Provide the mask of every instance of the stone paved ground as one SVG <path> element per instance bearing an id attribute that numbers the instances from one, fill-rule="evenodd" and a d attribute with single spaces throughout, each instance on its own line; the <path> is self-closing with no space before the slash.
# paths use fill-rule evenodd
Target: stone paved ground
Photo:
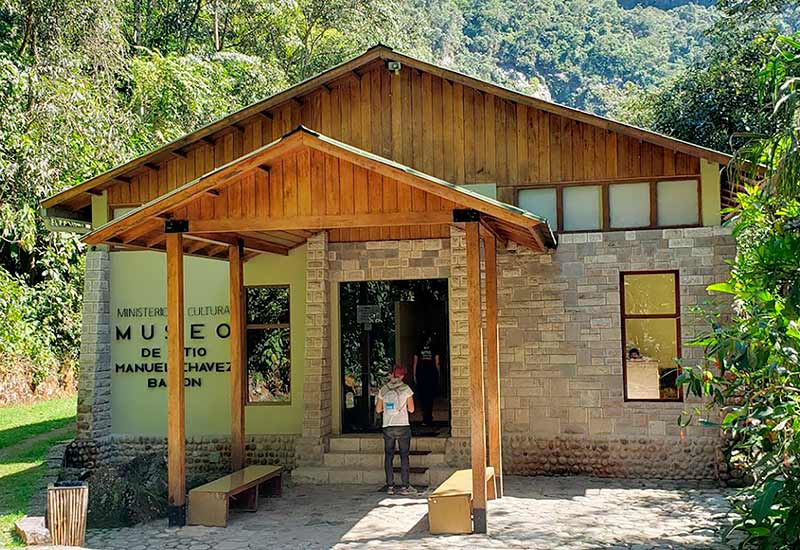
<path id="1" fill-rule="evenodd" d="M 389 497 L 360 486 L 290 486 L 285 488 L 283 497 L 262 501 L 259 513 L 235 513 L 227 528 L 189 527 L 169 530 L 164 520 L 125 529 L 89 531 L 87 544 L 92 549 L 144 550 L 149 549 L 215 550 L 274 549 L 330 549 L 345 550 L 371 548 L 457 549 L 464 548 L 563 549 L 717 549 L 730 548 L 719 542 L 719 529 L 727 519 L 724 492 L 717 487 L 653 481 L 628 481 L 585 478 L 511 477 L 506 479 L 506 498 L 489 503 L 490 536 L 432 536 L 427 533 L 426 498 Z"/>

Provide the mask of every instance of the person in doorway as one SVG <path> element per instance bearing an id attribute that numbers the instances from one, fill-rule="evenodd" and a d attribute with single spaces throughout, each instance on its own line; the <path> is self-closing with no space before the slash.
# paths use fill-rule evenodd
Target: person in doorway
<path id="1" fill-rule="evenodd" d="M 406 375 L 406 369 L 400 365 L 396 365 L 391 374 L 386 384 L 380 388 L 376 402 L 376 412 L 382 415 L 382 420 L 385 456 L 384 461 L 386 484 L 382 490 L 391 495 L 395 493 L 393 462 L 396 446 L 399 447 L 401 463 L 401 477 L 402 485 L 399 492 L 403 495 L 415 494 L 416 490 L 410 485 L 410 469 L 409 458 L 411 442 L 411 432 L 409 414 L 414 412 L 413 390 L 403 381 Z"/>
<path id="2" fill-rule="evenodd" d="M 423 424 L 429 426 L 433 424 L 433 410 L 434 402 L 438 389 L 440 370 L 440 357 L 434 346 L 433 338 L 427 334 L 423 340 L 423 345 L 414 356 L 413 361 L 413 375 L 423 412 Z"/>

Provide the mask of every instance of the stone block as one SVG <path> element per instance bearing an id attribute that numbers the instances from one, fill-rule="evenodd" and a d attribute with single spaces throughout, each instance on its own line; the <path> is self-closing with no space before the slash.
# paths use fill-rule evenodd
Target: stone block
<path id="1" fill-rule="evenodd" d="M 26 516 L 15 522 L 15 532 L 25 545 L 30 546 L 43 545 L 47 545 L 51 544 L 51 539 L 49 530 L 45 526 L 45 518 L 38 516 Z"/>

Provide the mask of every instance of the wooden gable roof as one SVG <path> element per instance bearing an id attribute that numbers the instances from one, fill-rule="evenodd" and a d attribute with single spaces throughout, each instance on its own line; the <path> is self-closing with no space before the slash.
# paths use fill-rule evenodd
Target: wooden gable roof
<path id="1" fill-rule="evenodd" d="M 228 245 L 239 242 L 251 253 L 283 253 L 303 243 L 309 235 L 321 230 L 364 231 L 376 236 L 375 240 L 447 236 L 457 210 L 476 211 L 487 227 L 503 240 L 512 240 L 532 249 L 542 251 L 555 247 L 554 237 L 545 221 L 521 209 L 502 203 L 301 127 L 291 133 L 156 199 L 99 228 L 82 239 L 88 244 L 107 244 L 135 249 L 164 249 L 165 230 L 171 226 L 180 226 L 187 237 L 187 254 L 226 258 Z"/>
<path id="2" fill-rule="evenodd" d="M 158 193 L 167 192 L 161 183 L 169 166 L 194 164 L 182 171 L 209 171 L 221 162 L 196 160 L 198 147 L 214 150 L 211 157 L 235 157 L 237 147 L 247 149 L 248 134 L 261 134 L 268 125 L 274 139 L 302 123 L 333 137 L 455 183 L 473 183 L 494 178 L 518 179 L 519 183 L 555 180 L 568 182 L 576 165 L 591 167 L 591 172 L 580 176 L 604 178 L 611 174 L 634 177 L 650 171 L 679 174 L 697 173 L 690 161 L 702 158 L 722 164 L 729 162 L 728 155 L 588 113 L 529 96 L 407 56 L 384 46 L 376 46 L 355 58 L 124 164 L 43 201 L 43 208 L 61 207 L 73 210 L 86 207 L 91 195 L 116 185 L 124 193 L 125 186 L 156 186 Z M 404 149 L 409 145 L 405 135 L 402 144 L 393 139 L 395 133 L 419 133 L 410 139 L 424 142 L 426 121 L 419 128 L 417 118 L 401 102 L 404 91 L 401 84 L 380 79 L 366 84 L 358 81 L 367 73 L 391 60 L 416 71 L 416 77 L 441 79 L 454 95 L 458 89 L 474 98 L 475 113 L 468 113 L 471 101 L 459 112 L 455 102 L 438 106 L 445 126 L 456 125 L 451 130 L 457 134 L 459 121 L 472 117 L 486 129 L 486 144 L 475 144 L 477 163 L 483 154 L 507 174 L 495 174 L 476 165 L 473 174 L 463 174 L 465 168 L 457 164 L 451 174 L 436 166 L 437 158 L 413 159 Z M 307 113 L 306 102 L 321 102 L 320 91 L 343 103 L 336 106 L 343 118 L 345 97 L 358 97 L 363 113 L 347 115 L 361 118 L 348 136 L 324 120 L 324 112 Z M 513 123 L 517 133 L 516 144 L 494 154 L 495 138 L 489 131 L 505 131 L 507 108 L 509 125 Z M 547 153 L 540 144 L 541 140 L 569 145 L 560 152 Z M 489 108 L 483 101 L 484 94 L 509 104 Z M 369 87 L 374 95 L 392 96 L 389 101 L 377 102 L 369 99 Z M 413 101 L 425 112 L 425 97 L 406 97 L 407 102 Z M 333 86 L 346 80 L 351 84 L 334 97 Z M 469 172 L 470 155 L 463 143 L 461 157 Z M 355 133 L 377 132 L 369 148 L 364 137 Z M 388 103 L 402 115 L 393 117 L 383 111 Z M 529 173 L 513 175 L 512 171 L 523 172 L 525 163 L 538 166 Z M 380 124 L 364 124 L 369 115 L 388 128 L 376 129 Z M 613 152 L 604 132 L 613 134 Z M 639 170 L 639 157 L 649 165 Z M 260 144 L 251 136 L 251 150 Z M 155 198 L 148 194 L 142 202 Z M 407 93 L 415 93 L 413 86 Z"/>

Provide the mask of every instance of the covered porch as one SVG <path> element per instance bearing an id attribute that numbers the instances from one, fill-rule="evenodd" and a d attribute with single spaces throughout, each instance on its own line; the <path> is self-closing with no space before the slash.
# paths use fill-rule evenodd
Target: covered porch
<path id="1" fill-rule="evenodd" d="M 84 238 L 85 243 L 137 250 L 157 250 L 167 253 L 167 327 L 184 326 L 184 285 L 183 258 L 186 254 L 229 261 L 230 323 L 231 471 L 245 466 L 245 405 L 246 359 L 243 263 L 262 253 L 283 254 L 321 236 L 334 242 L 368 242 L 449 237 L 453 224 L 464 232 L 466 259 L 465 275 L 469 374 L 469 428 L 472 477 L 474 532 L 487 532 L 485 466 L 493 466 L 498 478 L 498 495 L 503 496 L 497 312 L 497 250 L 511 241 L 541 253 L 556 246 L 546 222 L 520 209 L 496 201 L 300 127 L 293 132 L 109 222 Z M 184 332 L 168 332 L 167 426 L 170 524 L 181 525 L 185 522 L 186 477 L 185 456 Z M 318 371 L 329 369 L 329 327 L 323 324 L 307 331 L 306 364 L 314 364 Z M 302 438 L 324 447 L 331 432 L 329 419 L 319 416 L 320 407 L 306 406 Z M 320 292 L 319 312 L 307 311 L 307 326 L 314 315 L 328 315 L 324 280 L 308 277 L 307 293 Z M 324 400 L 331 390 L 318 378 L 319 388 L 308 399 Z M 326 262 L 324 254 L 314 261 Z"/>

